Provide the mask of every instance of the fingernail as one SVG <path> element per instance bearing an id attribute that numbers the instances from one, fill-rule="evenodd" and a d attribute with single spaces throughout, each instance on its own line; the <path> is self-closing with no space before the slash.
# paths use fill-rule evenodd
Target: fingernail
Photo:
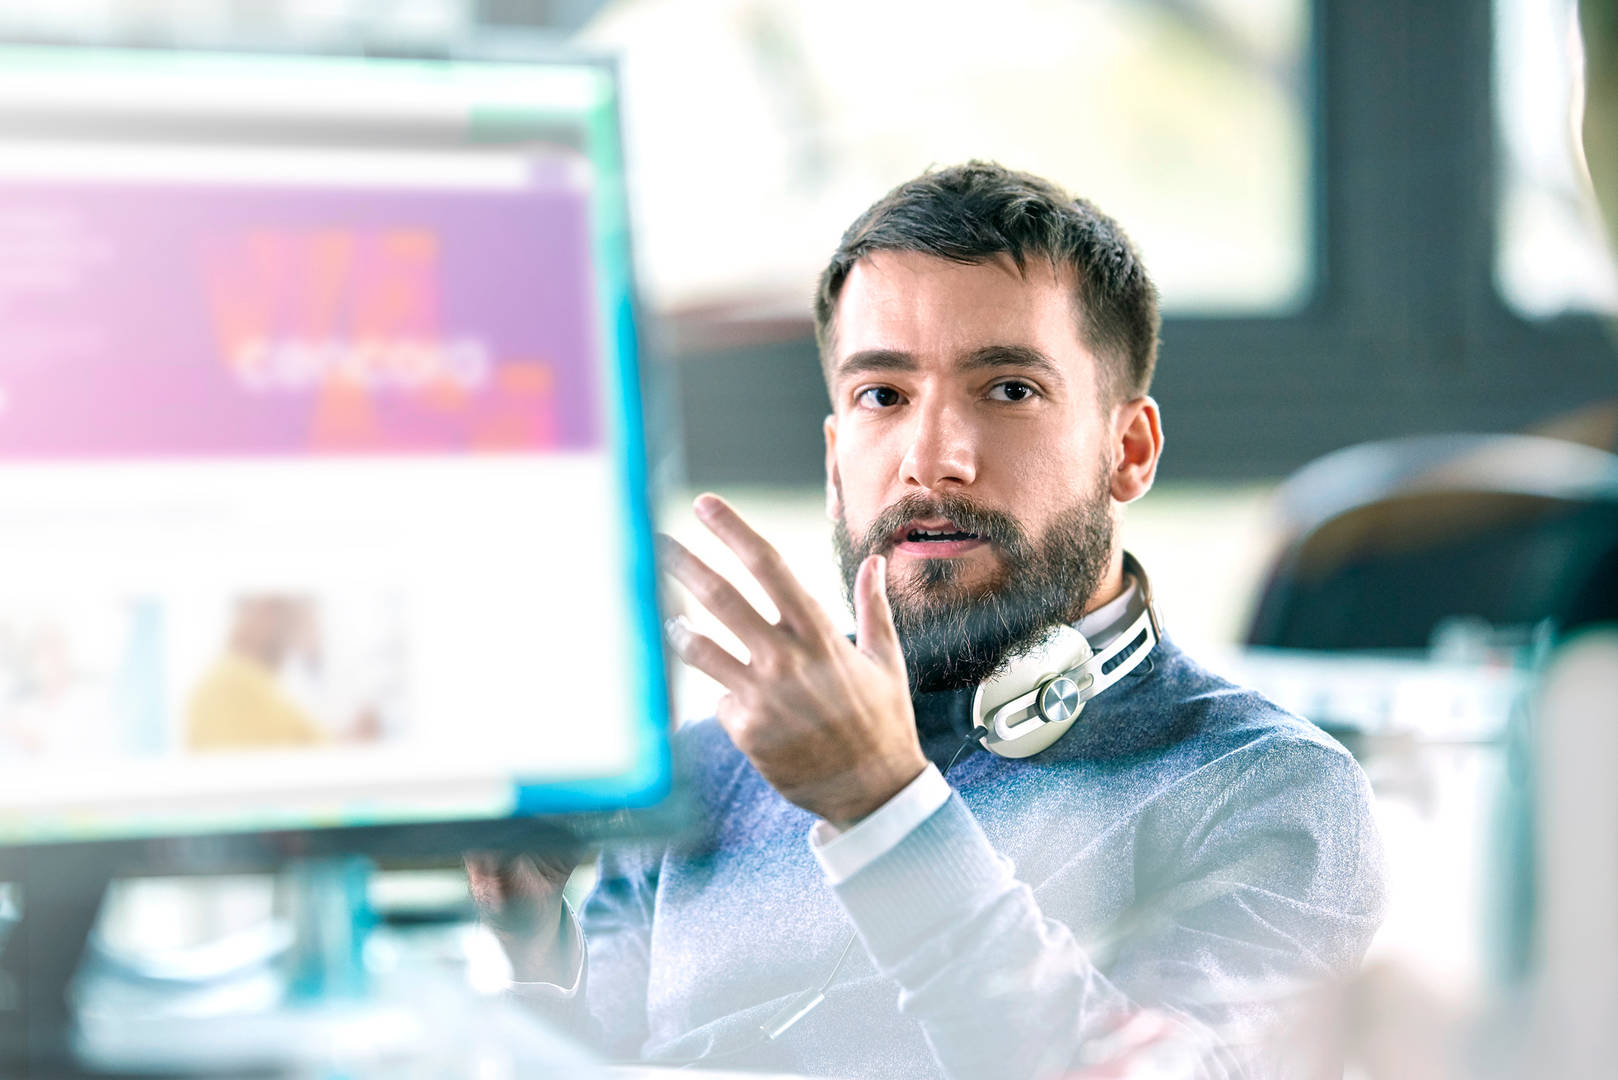
<path id="1" fill-rule="evenodd" d="M 689 622 L 683 615 L 675 615 L 664 621 L 665 636 L 671 644 L 679 645 L 690 632 Z"/>
<path id="2" fill-rule="evenodd" d="M 717 496 L 710 493 L 704 493 L 694 500 L 694 510 L 698 517 L 704 520 L 708 519 L 719 509 L 720 501 Z"/>
<path id="3" fill-rule="evenodd" d="M 886 583 L 886 579 L 887 561 L 885 557 L 886 556 L 876 556 L 875 574 L 876 576 L 876 584 L 879 590 L 885 591 Z"/>

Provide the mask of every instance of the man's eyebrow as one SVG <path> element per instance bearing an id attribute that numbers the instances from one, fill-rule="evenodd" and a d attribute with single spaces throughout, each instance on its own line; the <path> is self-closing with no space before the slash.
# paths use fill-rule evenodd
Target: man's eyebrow
<path id="1" fill-rule="evenodd" d="M 1039 350 L 1022 345 L 993 345 L 975 350 L 964 357 L 957 365 L 963 370 L 971 370 L 1001 368 L 1019 368 L 1039 375 L 1054 382 L 1063 381 L 1063 374 L 1059 365 Z"/>
<path id="2" fill-rule="evenodd" d="M 884 371 L 913 371 L 919 366 L 913 355 L 902 351 L 882 349 L 871 349 L 854 352 L 840 362 L 836 370 L 836 375 L 839 380 L 855 374 Z"/>
<path id="3" fill-rule="evenodd" d="M 1020 345 L 993 345 L 975 349 L 956 362 L 957 370 L 968 371 L 1001 368 L 1016 368 L 1033 373 L 1053 382 L 1062 382 L 1063 374 L 1059 365 L 1038 349 Z M 887 371 L 914 371 L 920 366 L 912 353 L 887 349 L 869 349 L 853 353 L 841 361 L 836 370 L 837 379 L 844 379 L 853 375 Z"/>

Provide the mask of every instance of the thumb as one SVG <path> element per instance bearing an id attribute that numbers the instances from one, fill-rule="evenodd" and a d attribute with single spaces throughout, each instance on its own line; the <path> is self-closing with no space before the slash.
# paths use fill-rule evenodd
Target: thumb
<path id="1" fill-rule="evenodd" d="M 887 559 L 878 555 L 867 558 L 859 568 L 854 589 L 857 643 L 860 651 L 881 665 L 900 672 L 904 672 L 904 661 L 886 589 Z"/>

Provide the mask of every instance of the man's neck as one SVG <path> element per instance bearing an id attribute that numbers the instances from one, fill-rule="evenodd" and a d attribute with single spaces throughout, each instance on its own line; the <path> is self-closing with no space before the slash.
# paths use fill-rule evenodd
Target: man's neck
<path id="1" fill-rule="evenodd" d="M 1123 570 L 1123 553 L 1121 548 L 1115 548 L 1109 557 L 1108 568 L 1097 587 L 1086 604 L 1083 614 L 1088 615 L 1120 596 L 1126 588 L 1127 583 Z"/>

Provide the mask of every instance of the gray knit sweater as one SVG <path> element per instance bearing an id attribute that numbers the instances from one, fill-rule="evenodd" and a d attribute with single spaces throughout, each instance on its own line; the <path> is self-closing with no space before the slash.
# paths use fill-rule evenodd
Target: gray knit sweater
<path id="1" fill-rule="evenodd" d="M 1060 1073 L 1106 1047 L 1106 1033 L 1145 1007 L 1171 1019 L 1171 1075 L 1302 1075 L 1294 1054 L 1314 1036 L 1299 1007 L 1309 993 L 1355 968 L 1384 908 L 1381 862 L 1366 779 L 1352 757 L 1319 729 L 1204 671 L 1165 639 L 1148 674 L 1126 679 L 1087 705 L 1077 726 L 1048 750 L 1022 761 L 970 753 L 946 775 L 957 794 L 897 846 L 837 888 L 829 887 L 806 842 L 813 817 L 779 797 L 711 721 L 683 729 L 676 742 L 708 826 L 701 836 L 671 849 L 609 852 L 583 916 L 589 958 L 578 1010 L 614 1056 L 682 1059 L 726 1051 L 725 1064 L 848 1077 L 1022 1077 Z M 758 1025 L 829 972 L 853 928 L 860 938 L 822 1004 L 774 1043 L 755 1045 Z M 917 702 L 924 749 L 940 766 L 961 741 L 964 697 L 945 695 Z"/>

